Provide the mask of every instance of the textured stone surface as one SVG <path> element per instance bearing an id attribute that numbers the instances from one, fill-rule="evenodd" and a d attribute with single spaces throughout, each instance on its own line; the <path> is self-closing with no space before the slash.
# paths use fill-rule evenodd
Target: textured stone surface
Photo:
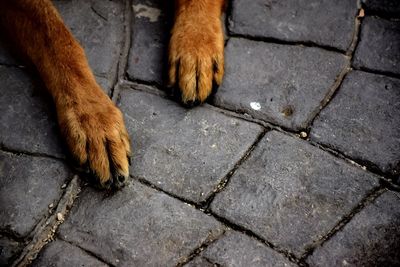
<path id="1" fill-rule="evenodd" d="M 0 234 L 0 266 L 11 266 L 11 264 L 13 260 L 20 252 L 22 246 L 19 242 L 12 240 Z"/>
<path id="2" fill-rule="evenodd" d="M 254 0 L 250 1 L 242 0 L 233 0 L 233 7 L 229 30 L 233 33 L 253 36 L 271 38 L 294 42 L 298 41 L 305 42 L 311 42 L 322 45 L 334 47 L 345 51 L 349 46 L 351 42 L 354 29 L 354 19 L 357 13 L 357 1 L 340 0 L 336 1 L 326 0 Z"/>
<path id="3" fill-rule="evenodd" d="M 214 219 L 188 205 L 161 193 L 137 183 L 132 184 L 111 196 L 105 197 L 104 193 L 91 190 L 84 190 L 75 204 L 68 219 L 60 228 L 60 234 L 62 238 L 94 253 L 109 263 L 124 266 L 172 266 L 197 247 L 208 238 L 216 237 L 222 230 L 222 226 Z"/>
<path id="4" fill-rule="evenodd" d="M 165 190 L 193 201 L 204 201 L 210 192 L 216 187 L 219 182 L 234 166 L 252 145 L 261 131 L 261 126 L 241 120 L 229 117 L 204 107 L 200 107 L 193 109 L 186 109 L 171 101 L 154 95 L 132 90 L 126 90 L 121 93 L 120 107 L 124 114 L 127 127 L 131 135 L 132 145 L 134 151 L 133 164 L 131 168 L 132 175 L 144 178 Z"/>
<path id="5" fill-rule="evenodd" d="M 390 72 L 396 74 L 400 74 L 400 22 L 390 21 L 378 18 L 370 17 L 366 17 L 363 21 L 361 28 L 360 40 L 355 52 L 353 65 L 358 68 L 366 68 L 372 70 Z"/>
<path id="6" fill-rule="evenodd" d="M 327 153 L 320 150 L 304 141 L 273 131 L 266 134 L 249 158 L 237 171 L 232 177 L 226 189 L 216 196 L 211 206 L 212 210 L 221 216 L 251 230 L 278 247 L 289 250 L 298 255 L 304 252 L 307 247 L 330 231 L 340 219 L 359 203 L 366 193 L 378 185 L 378 181 L 373 175 L 349 165 Z"/>
<path id="7" fill-rule="evenodd" d="M 60 240 L 56 240 L 56 241 L 49 243 L 40 253 L 37 259 L 33 262 L 32 266 L 35 267 L 49 266 L 56 267 L 81 266 L 88 267 L 104 267 L 108 266 L 95 258 L 89 255 L 82 250 L 66 242 Z"/>
<path id="8" fill-rule="evenodd" d="M 198 259 L 187 265 L 190 266 L 204 266 L 203 262 L 216 264 L 210 266 L 254 266 L 252 267 L 261 266 L 265 267 L 268 266 L 274 267 L 293 266 L 298 266 L 288 261 L 285 257 L 269 248 L 263 244 L 243 234 L 236 232 L 228 232 L 227 234 L 206 248 L 201 254 Z"/>
<path id="9" fill-rule="evenodd" d="M 73 0 L 71 1 L 54 1 L 55 5 L 61 14 L 65 22 L 83 47 L 88 58 L 89 63 L 93 70 L 99 83 L 103 85 L 106 92 L 110 93 L 111 81 L 117 70 L 117 62 L 123 45 L 124 15 L 124 5 L 123 1 L 91 0 L 85 1 Z M 109 83 L 102 83 L 100 76 L 109 81 Z"/>
<path id="10" fill-rule="evenodd" d="M 340 54 L 323 50 L 318 48 L 309 48 L 300 46 L 282 45 L 251 41 L 243 39 L 231 38 L 228 43 L 226 50 L 226 72 L 223 83 L 214 99 L 216 105 L 237 111 L 241 111 L 251 114 L 256 118 L 271 122 L 291 129 L 298 130 L 305 127 L 312 114 L 318 107 L 335 81 L 336 77 L 345 66 L 346 58 Z"/>
<path id="11" fill-rule="evenodd" d="M 61 186 L 70 177 L 70 173 L 66 166 L 58 161 L 52 159 L 37 157 L 18 156 L 0 151 L 0 196 L 1 201 L 0 218 L 0 229 L 6 229 L 21 237 L 28 235 L 33 228 L 48 211 L 48 205 L 52 203 L 56 204 L 62 193 Z"/>
<path id="12" fill-rule="evenodd" d="M 129 82 L 122 81 L 114 95 L 123 111 L 131 137 L 134 156 L 130 170 L 132 178 L 130 185 L 117 192 L 101 191 L 85 186 L 55 236 L 57 240 L 43 248 L 33 266 L 173 266 L 191 259 L 187 266 L 292 266 L 292 260 L 315 246 L 305 260 L 311 265 L 333 266 L 342 265 L 382 266 L 399 265 L 399 193 L 389 192 L 363 206 L 357 206 L 378 184 L 378 177 L 368 171 L 374 165 L 399 183 L 399 126 L 399 22 L 398 1 L 386 0 L 232 0 L 228 6 L 228 39 L 226 53 L 226 74 L 224 82 L 213 101 L 218 108 L 207 105 L 188 110 L 165 98 L 129 88 Z M 64 192 L 60 186 L 73 176 L 63 162 L 40 155 L 64 158 L 66 153 L 58 130 L 54 105 L 45 92 L 38 76 L 12 53 L 6 38 L 0 37 L 0 170 L 0 266 L 10 266 L 35 234 L 35 226 L 47 216 L 50 202 L 56 205 Z M 158 86 L 164 82 L 168 41 L 173 6 L 170 1 L 154 0 L 54 0 L 55 4 L 68 25 L 85 49 L 97 80 L 108 94 L 116 81 L 116 70 L 124 72 L 121 78 Z M 365 10 L 355 55 L 354 68 L 387 75 L 369 74 L 359 71 L 351 71 L 332 99 L 317 118 L 322 100 L 330 95 L 339 74 L 350 65 L 350 58 L 339 52 L 348 49 L 352 38 L 357 7 L 360 2 Z M 257 139 L 264 128 L 254 123 L 223 114 L 220 108 L 240 113 L 247 120 L 251 117 L 279 126 L 286 131 L 300 131 L 311 128 L 310 140 L 303 140 L 293 135 L 271 131 L 261 140 Z M 223 190 L 218 192 L 211 204 L 211 215 L 184 203 L 181 199 L 202 204 L 228 174 L 233 175 Z M 369 165 L 367 171 L 307 143 L 311 141 L 337 149 L 343 155 Z M 219 222 L 225 218 L 225 224 L 245 228 L 272 244 L 273 248 L 253 238 L 245 231 L 229 230 Z M 315 242 L 326 236 L 339 221 L 348 216 L 343 227 L 321 244 Z M 236 165 L 257 140 L 249 158 Z M 118 66 L 119 58 L 125 65 Z M 156 186 L 153 190 L 146 181 Z"/>
<path id="13" fill-rule="evenodd" d="M 354 216 L 348 224 L 321 247 L 316 250 L 308 260 L 311 266 L 400 266 L 400 203 L 400 196 L 398 192 L 391 192 L 389 191 L 380 196 L 363 210 Z"/>
<path id="14" fill-rule="evenodd" d="M 53 107 L 51 100 L 42 89 L 35 88 L 32 79 L 22 69 L 0 66 L 0 130 L 0 144 L 14 150 L 48 154 L 59 157 L 64 157 L 65 151 L 62 146 L 62 142 L 59 136 L 55 113 Z"/>
<path id="15" fill-rule="evenodd" d="M 173 14 L 173 11 L 167 13 L 169 2 L 157 0 L 134 0 L 133 2 L 134 24 L 132 28 L 131 45 L 129 56 L 127 73 L 130 79 L 153 83 L 162 84 L 164 79 L 165 67 L 167 48 L 170 27 L 169 23 L 170 19 L 167 14 Z"/>
<path id="16" fill-rule="evenodd" d="M 362 0 L 362 2 L 365 6 L 367 10 L 368 14 L 370 12 L 374 14 L 376 13 L 380 15 L 398 17 L 400 17 L 400 1 L 396 0 Z"/>
<path id="17" fill-rule="evenodd" d="M 314 122 L 310 135 L 312 140 L 329 146 L 340 151 L 351 158 L 372 162 L 385 172 L 399 173 L 400 169 L 400 133 L 399 129 L 400 121 L 400 80 L 379 75 L 371 74 L 359 71 L 354 71 L 347 76 L 337 94 L 332 100 L 330 104 L 321 112 Z"/>

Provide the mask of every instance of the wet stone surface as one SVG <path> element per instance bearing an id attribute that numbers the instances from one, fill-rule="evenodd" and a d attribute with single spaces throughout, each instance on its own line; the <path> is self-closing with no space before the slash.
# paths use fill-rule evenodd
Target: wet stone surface
<path id="1" fill-rule="evenodd" d="M 255 37 L 270 38 L 293 42 L 310 42 L 326 46 L 334 47 L 341 50 L 347 50 L 352 40 L 354 28 L 354 20 L 357 14 L 357 5 L 356 1 L 341 0 L 336 1 L 326 0 L 261 0 L 245 1 L 247 0 L 232 0 L 232 15 L 229 21 L 229 29 L 232 34 L 237 34 Z"/>
<path id="2" fill-rule="evenodd" d="M 255 141 L 262 130 L 258 125 L 230 117 L 203 107 L 199 107 L 192 109 L 185 109 L 174 102 L 161 97 L 128 89 L 122 92 L 119 105 L 125 117 L 126 124 L 132 140 L 132 146 L 135 150 L 131 170 L 132 175 L 145 179 L 164 190 L 189 200 L 196 202 L 204 201 L 218 184 L 231 170 L 236 162 L 240 160 Z"/>
<path id="3" fill-rule="evenodd" d="M 214 219 L 188 205 L 136 182 L 132 182 L 129 186 L 111 196 L 106 197 L 104 193 L 95 191 L 91 189 L 84 190 L 81 197 L 76 202 L 67 221 L 60 227 L 60 234 L 61 238 L 97 255 L 107 263 L 124 266 L 174 266 L 193 250 L 208 238 L 213 239 L 223 232 L 223 227 Z"/>
<path id="4" fill-rule="evenodd" d="M 224 80 L 215 97 L 213 103 L 218 106 L 239 112 L 247 113 L 258 119 L 270 122 L 294 130 L 299 130 L 306 127 L 308 122 L 318 108 L 321 102 L 334 84 L 337 76 L 345 66 L 346 62 L 345 56 L 317 48 L 310 48 L 299 46 L 271 44 L 238 38 L 231 38 L 228 43 L 225 52 L 227 58 L 225 75 Z"/>
<path id="5" fill-rule="evenodd" d="M 389 192 L 383 194 L 357 214 L 350 221 L 341 231 L 337 233 L 328 241 L 316 250 L 308 260 L 310 266 L 341 266 L 345 265 L 354 266 L 400 266 L 400 260 L 400 230 L 399 226 L 400 222 L 400 196 L 398 192 Z"/>
<path id="6" fill-rule="evenodd" d="M 366 17 L 363 22 L 361 28 L 360 40 L 355 52 L 353 65 L 358 68 L 364 68 L 370 70 L 382 72 L 387 72 L 395 74 L 400 74 L 400 21 L 390 21 L 379 18 L 370 17 Z"/>
<path id="7" fill-rule="evenodd" d="M 248 159 L 236 172 L 232 177 L 230 182 L 223 192 L 217 195 L 211 205 L 212 210 L 219 215 L 252 231 L 279 248 L 285 249 L 299 256 L 311 245 L 326 234 L 365 197 L 368 192 L 377 186 L 378 182 L 375 176 L 352 166 L 305 142 L 277 132 L 272 131 L 267 133 Z"/>
<path id="8" fill-rule="evenodd" d="M 238 232 L 229 232 L 209 246 L 196 258 L 185 266 L 195 267 L 196 266 L 235 266 L 239 267 L 242 266 L 275 266 L 279 267 L 288 266 L 298 266 L 285 258 L 285 257 L 274 251 L 258 241 Z"/>
<path id="9" fill-rule="evenodd" d="M 375 165 L 384 172 L 395 174 L 399 174 L 400 170 L 400 133 L 399 131 L 400 119 L 400 80 L 380 75 L 372 74 L 359 71 L 352 71 L 345 79 L 340 89 L 329 105 L 321 112 L 314 122 L 310 135 L 311 139 L 340 151 L 352 158 L 365 162 L 369 162 Z"/>

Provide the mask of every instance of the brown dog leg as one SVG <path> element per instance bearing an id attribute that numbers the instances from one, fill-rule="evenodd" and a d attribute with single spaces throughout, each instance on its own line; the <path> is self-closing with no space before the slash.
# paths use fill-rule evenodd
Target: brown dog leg
<path id="1" fill-rule="evenodd" d="M 222 82 L 224 70 L 224 57 L 223 52 L 224 44 L 222 27 L 220 18 L 223 10 L 224 0 L 175 0 L 175 21 L 172 32 L 169 49 L 169 86 L 178 86 L 181 92 L 181 98 L 183 103 L 188 104 L 205 101 L 212 91 L 213 81 L 218 85 Z"/>
<path id="2" fill-rule="evenodd" d="M 117 187 L 122 186 L 129 174 L 127 157 L 130 153 L 130 146 L 129 137 L 124 125 L 122 113 L 116 107 L 96 82 L 82 48 L 74 38 L 63 22 L 50 0 L 0 0 L 0 19 L 5 29 L 20 48 L 34 64 L 39 72 L 56 105 L 58 120 L 61 130 L 73 155 L 81 165 L 88 164 L 93 172 L 98 178 L 101 186 L 108 187 L 112 185 Z"/>

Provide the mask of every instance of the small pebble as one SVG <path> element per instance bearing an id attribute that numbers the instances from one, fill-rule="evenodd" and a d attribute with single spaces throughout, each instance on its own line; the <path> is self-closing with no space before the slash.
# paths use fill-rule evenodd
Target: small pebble
<path id="1" fill-rule="evenodd" d="M 300 133 L 301 138 L 306 138 L 307 137 L 307 133 L 303 131 L 301 132 Z"/>
<path id="2" fill-rule="evenodd" d="M 50 209 L 54 207 L 54 204 L 52 203 L 50 204 L 49 205 L 48 207 L 50 208 Z"/>
<path id="3" fill-rule="evenodd" d="M 64 217 L 62 213 L 57 213 L 57 220 L 60 221 L 64 221 Z"/>
<path id="4" fill-rule="evenodd" d="M 67 186 L 68 185 L 64 184 L 61 186 L 61 189 L 65 189 Z"/>

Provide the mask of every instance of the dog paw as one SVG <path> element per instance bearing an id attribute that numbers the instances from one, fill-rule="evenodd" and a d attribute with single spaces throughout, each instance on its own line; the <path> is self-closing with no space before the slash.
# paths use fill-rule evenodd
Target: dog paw
<path id="1" fill-rule="evenodd" d="M 224 41 L 221 21 L 219 15 L 211 15 L 206 12 L 199 12 L 195 13 L 187 10 L 177 14 L 171 36 L 169 48 L 169 82 L 168 86 L 174 88 L 179 88 L 180 98 L 183 104 L 190 105 L 204 102 L 211 93 L 213 89 L 213 85 L 217 86 L 221 84 L 224 72 L 224 56 L 223 52 L 224 46 Z"/>
<path id="2" fill-rule="evenodd" d="M 67 102 L 61 105 L 57 105 L 57 109 L 58 119 L 62 133 L 75 160 L 82 166 L 88 166 L 92 175 L 97 181 L 101 188 L 111 189 L 113 188 L 117 189 L 123 187 L 127 181 L 129 176 L 130 139 L 124 124 L 122 113 L 104 93 L 99 90 L 95 95 L 81 97 L 79 101 Z"/>

